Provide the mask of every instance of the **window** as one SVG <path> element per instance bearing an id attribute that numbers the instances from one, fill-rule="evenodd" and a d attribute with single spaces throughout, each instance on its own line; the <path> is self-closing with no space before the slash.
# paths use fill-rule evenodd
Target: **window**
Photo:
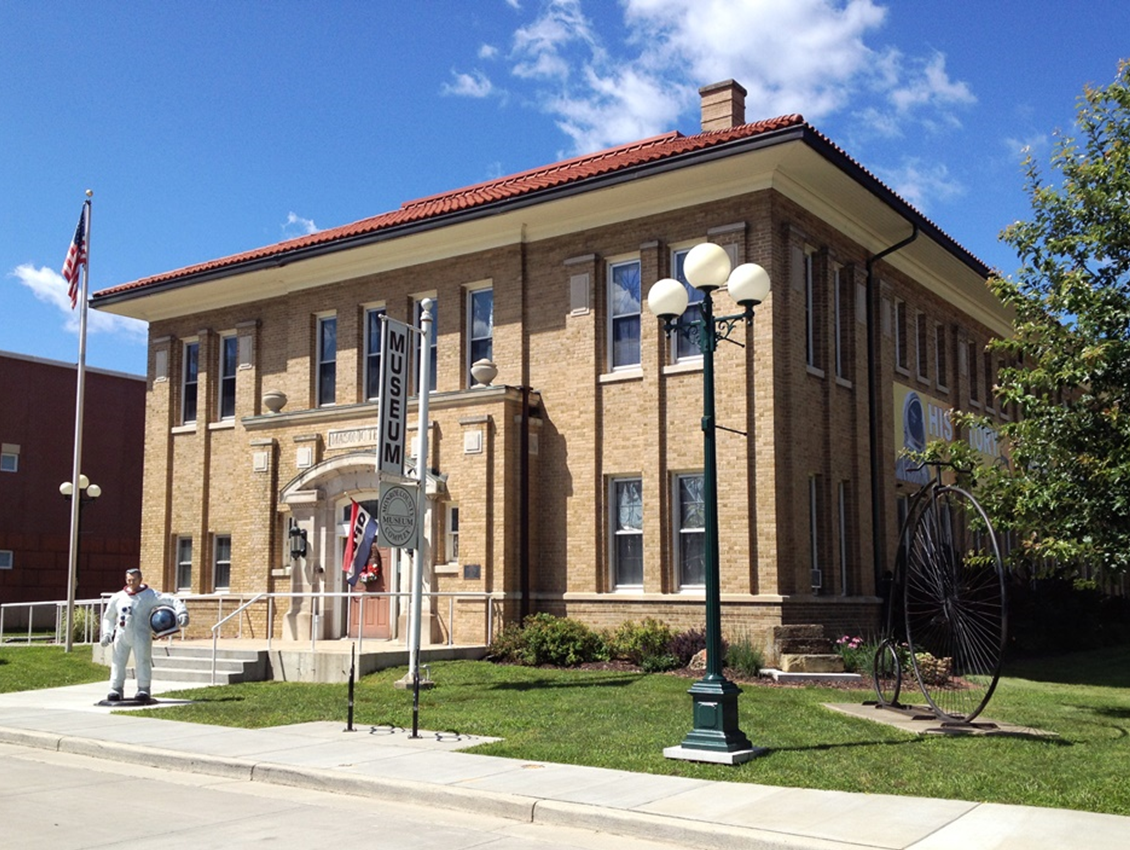
<path id="1" fill-rule="evenodd" d="M 840 481 L 838 487 L 838 519 L 841 595 L 849 595 L 849 572 L 848 565 L 849 553 L 848 536 L 849 532 L 848 519 L 848 493 L 849 481 Z"/>
<path id="2" fill-rule="evenodd" d="M 810 476 L 809 480 L 810 512 L 810 553 L 811 585 L 813 592 L 818 592 L 822 585 L 822 575 L 819 548 L 819 533 L 820 517 L 819 488 L 820 480 L 819 476 Z"/>
<path id="3" fill-rule="evenodd" d="M 236 387 L 236 372 L 238 360 L 238 338 L 234 335 L 220 337 L 220 360 L 219 415 L 221 419 L 230 419 L 235 417 Z"/>
<path id="4" fill-rule="evenodd" d="M 816 329 L 817 324 L 816 311 L 816 299 L 813 263 L 813 251 L 806 247 L 804 255 L 805 316 L 806 328 L 806 365 L 817 368 L 817 352 Z"/>
<path id="5" fill-rule="evenodd" d="M 908 367 L 907 334 L 907 304 L 903 301 L 896 299 L 895 304 L 894 326 L 896 367 L 906 371 Z"/>
<path id="6" fill-rule="evenodd" d="M 925 313 L 918 313 L 916 317 L 916 366 L 918 378 L 925 380 L 929 378 L 928 357 L 928 321 Z"/>
<path id="7" fill-rule="evenodd" d="M 469 342 L 468 357 L 468 386 L 473 386 L 476 382 L 469 372 L 470 366 L 482 359 L 493 360 L 493 289 L 485 288 L 468 292 L 468 338 Z"/>
<path id="8" fill-rule="evenodd" d="M 216 535 L 214 542 L 214 591 L 227 591 L 230 587 L 231 563 L 231 535 Z"/>
<path id="9" fill-rule="evenodd" d="M 626 588 L 641 589 L 643 584 L 642 533 L 642 479 L 614 479 L 611 488 L 613 551 L 613 583 L 616 588 L 622 589 Z"/>
<path id="10" fill-rule="evenodd" d="M 994 385 L 992 355 L 986 351 L 983 355 L 984 387 L 984 402 L 987 410 L 993 410 L 994 397 L 993 390 Z"/>
<path id="11" fill-rule="evenodd" d="M 19 453 L 5 451 L 0 454 L 0 472 L 18 472 Z"/>
<path id="12" fill-rule="evenodd" d="M 182 423 L 186 424 L 195 422 L 197 418 L 197 400 L 199 361 L 199 341 L 185 342 L 184 349 L 183 382 L 182 387 Z"/>
<path id="13" fill-rule="evenodd" d="M 946 331 L 945 326 L 939 323 L 935 325 L 935 357 L 936 379 L 937 386 L 941 389 L 947 388 L 948 384 L 947 352 Z"/>
<path id="14" fill-rule="evenodd" d="M 178 591 L 192 591 L 192 537 L 179 537 L 177 543 L 176 586 Z"/>
<path id="15" fill-rule="evenodd" d="M 705 504 L 703 491 L 704 481 L 702 474 L 676 476 L 676 525 L 677 531 L 678 583 L 680 587 L 697 587 L 705 584 Z"/>
<path id="16" fill-rule="evenodd" d="M 447 517 L 445 537 L 446 553 L 446 561 L 451 564 L 459 561 L 459 505 L 450 503 L 447 507 Z"/>
<path id="17" fill-rule="evenodd" d="M 432 301 L 431 313 L 432 319 L 430 331 L 430 361 L 428 383 L 430 392 L 436 392 L 438 371 L 437 356 L 438 300 L 433 296 L 429 296 Z M 415 302 L 415 311 L 416 327 L 422 327 L 423 297 L 422 297 Z M 413 335 L 411 345 L 415 354 L 419 343 L 419 339 Z M 415 395 L 418 391 L 418 384 L 413 387 L 411 394 Z M 419 374 L 415 368 L 414 373 Z"/>
<path id="18" fill-rule="evenodd" d="M 374 308 L 366 310 L 365 329 L 365 396 L 367 400 L 376 400 L 379 394 L 379 385 L 381 365 L 382 316 L 386 314 L 385 308 Z"/>
<path id="19" fill-rule="evenodd" d="M 967 344 L 967 364 L 969 379 L 969 397 L 971 402 L 978 404 L 980 399 L 979 388 L 979 380 L 977 366 L 977 344 L 970 340 Z"/>
<path id="20" fill-rule="evenodd" d="M 693 321 L 701 318 L 701 307 L 704 296 L 702 291 L 692 286 L 686 278 L 684 266 L 686 257 L 690 249 L 683 249 L 672 252 L 672 277 L 683 284 L 688 294 L 688 309 L 675 321 L 679 325 L 688 325 Z M 701 358 L 702 353 L 696 337 L 688 333 L 677 332 L 672 335 L 675 341 L 675 360 L 679 361 L 692 358 Z"/>
<path id="21" fill-rule="evenodd" d="M 833 272 L 834 280 L 834 293 L 835 377 L 846 380 L 850 379 L 851 369 L 853 322 L 854 314 L 852 295 L 853 284 L 852 275 L 844 273 L 843 267 L 836 265 Z"/>
<path id="22" fill-rule="evenodd" d="M 636 367 L 640 364 L 640 345 L 641 273 L 639 260 L 609 264 L 608 273 L 608 296 L 610 323 L 609 332 L 610 365 L 612 369 Z"/>
<path id="23" fill-rule="evenodd" d="M 334 405 L 336 396 L 336 357 L 337 353 L 336 332 L 336 316 L 318 318 L 317 379 L 316 395 L 318 407 Z"/>
<path id="24" fill-rule="evenodd" d="M 13 570 L 14 560 L 13 550 L 0 550 L 0 570 Z"/>

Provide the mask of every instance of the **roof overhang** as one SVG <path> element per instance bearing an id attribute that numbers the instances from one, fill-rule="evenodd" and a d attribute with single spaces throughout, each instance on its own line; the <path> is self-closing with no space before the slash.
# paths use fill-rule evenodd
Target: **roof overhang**
<path id="1" fill-rule="evenodd" d="M 151 322 L 273 298 L 350 279 L 525 242 L 529 243 L 772 188 L 816 215 L 874 254 L 906 238 L 917 225 L 921 237 L 884 260 L 1001 334 L 1009 332 L 1008 315 L 985 285 L 988 269 L 921 214 L 808 125 L 803 124 L 680 154 L 535 192 L 376 231 L 177 276 L 135 288 L 94 294 L 92 305 L 103 310 Z"/>

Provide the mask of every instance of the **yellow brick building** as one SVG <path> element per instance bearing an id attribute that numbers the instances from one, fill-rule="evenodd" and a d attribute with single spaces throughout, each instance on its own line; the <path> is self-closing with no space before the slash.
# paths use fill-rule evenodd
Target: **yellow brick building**
<path id="1" fill-rule="evenodd" d="M 372 504 L 378 488 L 375 460 L 379 315 L 416 325 L 423 298 L 436 302 L 430 408 L 425 590 L 488 593 L 500 620 L 544 610 L 603 626 L 654 615 L 680 628 L 702 627 L 701 511 L 703 375 L 701 357 L 665 334 L 643 304 L 653 281 L 678 274 L 687 249 L 706 240 L 723 245 L 734 263 L 762 264 L 772 278 L 771 294 L 716 358 L 718 436 L 721 593 L 724 630 L 763 633 L 777 624 L 820 623 L 831 629 L 861 629 L 878 622 L 877 579 L 893 560 L 903 483 L 897 471 L 908 394 L 921 400 L 915 434 L 934 434 L 949 407 L 992 411 L 995 364 L 983 353 L 986 341 L 1009 331 L 1009 318 L 987 290 L 985 266 L 799 116 L 745 124 L 743 88 L 731 81 L 703 89 L 703 131 L 696 135 L 667 134 L 425 199 L 364 221 L 102 290 L 93 306 L 150 322 L 141 564 L 165 586 L 204 594 L 345 591 L 340 563 L 350 499 Z M 315 620 L 309 596 L 276 618 L 276 634 L 298 640 L 347 634 L 347 604 L 331 598 Z M 455 640 L 483 640 L 483 602 L 462 600 Z M 407 558 L 386 551 L 386 589 L 406 588 Z M 446 637 L 452 619 L 446 604 L 431 609 L 431 639 Z M 484 386 L 470 372 L 477 361 L 492 360 L 498 373 Z M 307 556 L 290 558 L 290 528 L 306 532 Z M 721 291 L 715 313 L 737 311 Z M 383 635 L 397 633 L 395 609 Z"/>

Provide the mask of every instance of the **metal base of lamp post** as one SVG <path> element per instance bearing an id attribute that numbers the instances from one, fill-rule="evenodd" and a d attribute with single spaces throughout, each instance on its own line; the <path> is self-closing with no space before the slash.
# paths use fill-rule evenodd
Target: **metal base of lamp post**
<path id="1" fill-rule="evenodd" d="M 694 684 L 687 692 L 692 696 L 694 727 L 679 746 L 664 748 L 664 756 L 671 759 L 729 764 L 741 764 L 767 752 L 766 748 L 754 747 L 738 726 L 738 695 L 742 692 L 735 684 L 723 678 L 716 680 L 704 679 Z"/>

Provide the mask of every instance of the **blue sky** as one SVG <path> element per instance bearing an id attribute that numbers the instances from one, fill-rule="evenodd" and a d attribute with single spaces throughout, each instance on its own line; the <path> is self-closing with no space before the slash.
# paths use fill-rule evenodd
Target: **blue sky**
<path id="1" fill-rule="evenodd" d="M 996 238 L 1003 226 L 1030 213 L 1019 166 L 1025 145 L 1046 164 L 1056 129 L 1070 132 L 1083 85 L 1110 83 L 1121 58 L 1130 58 L 1130 3 L 1108 0 L 1070 4 L 1040 0 L 902 0 L 420 0 L 416 2 L 92 2 L 4 0 L 0 16 L 0 349 L 72 363 L 78 358 L 77 313 L 70 310 L 59 273 L 87 187 L 94 191 L 90 287 L 99 289 L 395 209 L 403 202 L 671 129 L 698 132 L 698 87 L 732 77 L 748 88 L 748 121 L 797 111 L 989 265 L 1012 273 L 1018 261 Z M 142 374 L 145 362 L 145 326 L 91 310 L 86 361 L 91 366 Z"/>

